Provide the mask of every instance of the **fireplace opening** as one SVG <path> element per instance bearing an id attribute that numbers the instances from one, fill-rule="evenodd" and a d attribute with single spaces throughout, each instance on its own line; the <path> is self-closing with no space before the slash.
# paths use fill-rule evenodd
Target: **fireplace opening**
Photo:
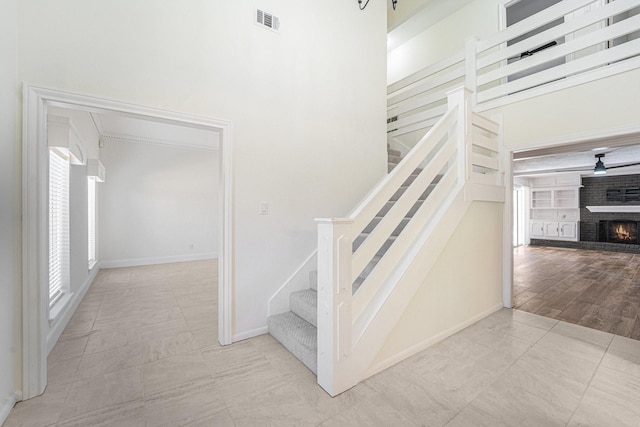
<path id="1" fill-rule="evenodd" d="M 631 244 L 639 244 L 638 237 L 638 222 L 626 220 L 612 220 L 608 221 L 599 221 L 599 241 L 612 243 Z"/>

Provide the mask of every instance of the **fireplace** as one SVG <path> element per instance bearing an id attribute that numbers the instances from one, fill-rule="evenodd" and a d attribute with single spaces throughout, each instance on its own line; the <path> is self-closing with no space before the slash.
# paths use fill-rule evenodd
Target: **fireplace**
<path id="1" fill-rule="evenodd" d="M 638 229 L 639 222 L 627 220 L 603 220 L 599 222 L 599 241 L 612 243 L 633 244 L 640 244 L 638 237 Z"/>

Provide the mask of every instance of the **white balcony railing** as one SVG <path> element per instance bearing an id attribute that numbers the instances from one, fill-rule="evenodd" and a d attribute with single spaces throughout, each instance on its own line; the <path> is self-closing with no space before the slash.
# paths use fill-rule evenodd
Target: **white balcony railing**
<path id="1" fill-rule="evenodd" d="M 410 147 L 420 133 L 432 126 L 443 111 L 446 92 L 462 82 L 475 93 L 472 107 L 474 111 L 483 111 L 605 77 L 640 67 L 640 0 L 617 0 L 606 3 L 601 0 L 564 0 L 487 38 L 482 39 L 468 38 L 465 50 L 388 86 L 388 136 L 402 140 L 408 137 Z M 562 23 L 536 34 L 537 29 L 556 20 Z M 531 33 L 536 33 L 518 42 L 511 42 Z"/>

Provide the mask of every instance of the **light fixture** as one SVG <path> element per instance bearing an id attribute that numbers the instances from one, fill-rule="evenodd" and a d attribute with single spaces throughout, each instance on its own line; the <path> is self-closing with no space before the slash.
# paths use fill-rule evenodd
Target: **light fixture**
<path id="1" fill-rule="evenodd" d="M 363 4 L 363 0 L 358 0 L 358 3 L 360 10 L 364 10 L 368 4 L 370 0 L 366 0 L 363 6 L 362 2 Z M 392 2 L 393 11 L 394 10 L 396 10 L 397 2 L 399 0 L 391 0 Z"/>
<path id="2" fill-rule="evenodd" d="M 594 156 L 598 159 L 596 163 L 595 167 L 593 171 L 595 175 L 601 175 L 606 174 L 607 169 L 601 159 L 606 154 L 602 153 L 601 154 L 597 154 Z"/>

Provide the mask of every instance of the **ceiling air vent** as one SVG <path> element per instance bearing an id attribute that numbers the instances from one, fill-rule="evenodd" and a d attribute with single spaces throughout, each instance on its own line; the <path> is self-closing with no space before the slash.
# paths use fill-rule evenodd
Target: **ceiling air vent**
<path id="1" fill-rule="evenodd" d="M 280 21 L 278 17 L 272 14 L 259 9 L 257 9 L 256 14 L 256 23 L 261 26 L 266 27 L 274 31 L 279 31 Z"/>

